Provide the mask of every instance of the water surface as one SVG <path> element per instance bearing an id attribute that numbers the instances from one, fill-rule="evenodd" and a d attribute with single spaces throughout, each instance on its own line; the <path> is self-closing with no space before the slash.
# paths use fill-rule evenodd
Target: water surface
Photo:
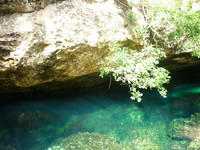
<path id="1" fill-rule="evenodd" d="M 112 84 L 111 89 L 108 89 L 108 83 L 107 83 L 90 88 L 84 88 L 66 89 L 48 92 L 36 92 L 16 94 L 3 95 L 1 100 L 7 103 L 2 103 L 0 111 L 0 149 L 31 150 L 44 150 L 59 144 L 59 142 L 68 137 L 85 132 L 94 133 L 98 133 L 104 135 L 108 135 L 116 139 L 118 143 L 125 145 L 128 143 L 137 141 L 137 140 L 150 142 L 149 145 L 155 145 L 164 150 L 186 149 L 186 148 L 193 139 L 177 138 L 172 132 L 170 128 L 170 123 L 175 119 L 188 118 L 193 114 L 200 112 L 200 96 L 198 90 L 200 87 L 199 81 L 190 82 L 183 81 L 169 85 L 168 89 L 169 91 L 168 98 L 164 99 L 154 90 L 144 91 L 144 96 L 142 102 L 138 103 L 130 100 L 128 90 L 128 88 L 115 83 Z"/>

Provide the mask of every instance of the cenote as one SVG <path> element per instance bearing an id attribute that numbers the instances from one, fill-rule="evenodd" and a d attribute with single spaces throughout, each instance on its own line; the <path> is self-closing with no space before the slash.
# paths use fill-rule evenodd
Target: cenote
<path id="1" fill-rule="evenodd" d="M 199 70 L 184 70 L 172 73 L 172 78 L 171 83 L 167 85 L 168 93 L 168 98 L 164 99 L 156 91 L 150 90 L 145 90 L 142 102 L 131 101 L 129 97 L 128 88 L 112 81 L 111 89 L 108 89 L 108 82 L 89 88 L 84 88 L 64 89 L 55 91 L 43 92 L 34 92 L 1 94 L 1 99 L 5 102 L 1 104 L 0 123 L 0 150 L 62 150 L 66 149 L 73 150 L 105 149 L 146 150 L 183 150 L 188 148 L 195 139 L 199 137 L 200 115 L 200 96 L 198 90 L 200 87 Z"/>
<path id="2" fill-rule="evenodd" d="M 200 150 L 200 48 L 200 0 L 0 0 L 0 137 L 0 150 Z"/>

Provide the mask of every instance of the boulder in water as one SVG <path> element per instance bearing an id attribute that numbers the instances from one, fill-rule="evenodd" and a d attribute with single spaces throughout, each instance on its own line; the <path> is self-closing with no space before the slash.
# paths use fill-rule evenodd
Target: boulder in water
<path id="1" fill-rule="evenodd" d="M 183 140 L 193 140 L 200 136 L 200 113 L 192 114 L 190 118 L 186 118 L 174 119 L 170 124 L 169 131 L 168 135 L 169 134 L 171 138 Z"/>
<path id="2" fill-rule="evenodd" d="M 24 112 L 19 115 L 18 120 L 18 125 L 21 127 L 23 127 L 27 129 L 35 129 L 41 127 L 46 124 L 49 123 L 51 123 L 55 121 L 56 120 L 54 116 L 48 113 L 40 111 L 27 111 L 29 112 Z"/>
<path id="3" fill-rule="evenodd" d="M 125 146 L 121 145 L 113 138 L 109 136 L 100 134 L 98 133 L 90 133 L 84 132 L 86 133 L 82 133 L 75 135 L 71 136 L 65 139 L 57 146 L 52 146 L 54 147 L 47 149 L 50 150 L 87 150 L 124 150 L 128 150 Z"/>

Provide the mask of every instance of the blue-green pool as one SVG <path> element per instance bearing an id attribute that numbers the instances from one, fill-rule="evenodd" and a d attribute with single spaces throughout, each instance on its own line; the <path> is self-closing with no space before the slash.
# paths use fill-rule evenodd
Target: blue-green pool
<path id="1" fill-rule="evenodd" d="M 188 84 L 188 83 L 169 86 L 168 98 L 164 99 L 155 91 L 144 91 L 143 101 L 139 103 L 129 100 L 128 88 L 115 83 L 112 85 L 110 90 L 108 90 L 108 83 L 89 88 L 64 89 L 59 91 L 43 92 L 36 92 L 16 94 L 9 94 L 9 96 L 2 96 L 1 100 L 7 103 L 2 103 L 0 111 L 0 150 L 51 150 L 72 149 L 76 150 L 92 149 L 105 149 L 106 146 L 109 149 L 119 149 L 146 150 L 150 149 L 155 150 L 159 149 L 164 150 L 186 149 L 194 139 L 198 138 L 198 135 L 194 135 L 187 133 L 189 135 L 182 135 L 181 132 L 191 132 L 181 130 L 185 127 L 190 128 L 196 128 L 195 132 L 200 131 L 200 125 L 196 117 L 191 120 L 191 115 L 200 113 L 200 94 L 198 91 L 200 84 L 196 83 Z M 97 142 L 96 147 L 90 144 Z M 186 124 L 189 120 L 190 125 Z"/>

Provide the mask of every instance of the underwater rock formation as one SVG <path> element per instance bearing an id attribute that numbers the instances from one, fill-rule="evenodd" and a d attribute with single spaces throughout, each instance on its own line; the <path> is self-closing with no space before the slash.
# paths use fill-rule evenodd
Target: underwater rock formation
<path id="1" fill-rule="evenodd" d="M 158 145 L 154 143 L 151 137 L 145 136 L 147 137 L 143 136 L 145 137 L 140 137 L 128 143 L 129 147 L 133 150 L 162 150 L 162 148 L 158 146 Z"/>
<path id="2" fill-rule="evenodd" d="M 187 150 L 196 150 L 200 149 L 200 117 L 200 113 L 192 114 L 190 118 L 186 118 L 174 119 L 170 124 L 169 128 L 169 132 L 168 133 L 171 138 L 179 140 L 183 140 L 188 143 L 190 144 L 187 146 Z"/>
<path id="3" fill-rule="evenodd" d="M 191 142 L 187 148 L 187 150 L 199 150 L 200 148 L 200 136 L 198 137 Z"/>
<path id="4" fill-rule="evenodd" d="M 142 150 L 161 150 L 161 148 L 159 148 L 159 146 L 152 142 L 153 141 L 149 138 L 139 138 L 136 140 L 126 145 L 121 143 L 118 143 L 114 137 L 97 133 L 91 133 L 85 132 L 75 135 L 73 135 L 63 140 L 55 146 L 53 146 L 50 148 L 47 149 L 50 150 L 84 150 L 88 149 L 94 150 L 92 149 L 99 150 Z"/>
<path id="5" fill-rule="evenodd" d="M 138 45 L 137 39 L 133 39 L 129 25 L 128 19 L 122 10 L 117 7 L 112 0 L 88 1 L 79 0 L 73 1 L 56 1 L 44 6 L 45 0 L 41 0 L 40 8 L 36 7 L 37 3 L 39 5 L 37 1 L 24 2 L 16 1 L 13 3 L 9 1 L 1 2 L 0 17 L 0 82 L 2 87 L 30 87 L 44 83 L 57 82 L 62 82 L 91 74 L 98 76 L 95 72 L 99 72 L 99 67 L 98 63 L 108 52 L 107 48 L 109 44 L 117 41 L 125 44 L 130 43 Z M 17 6 L 22 4 L 22 7 L 28 7 L 29 4 L 33 4 L 36 6 L 29 11 L 26 8 L 20 9 L 24 12 L 20 12 Z M 11 4 L 14 7 L 10 7 Z"/>
<path id="6" fill-rule="evenodd" d="M 170 137 L 171 137 L 175 139 L 189 140 L 193 140 L 200 137 L 200 113 L 192 114 L 190 118 L 186 118 L 174 119 L 171 123 L 169 129 L 169 133 Z"/>
<path id="7" fill-rule="evenodd" d="M 90 133 L 84 132 L 86 133 L 82 133 L 75 135 L 71 136 L 63 140 L 60 145 L 56 146 L 52 146 L 54 147 L 47 149 L 50 150 L 59 150 L 57 149 L 64 150 L 70 150 L 68 149 L 75 150 L 84 150 L 89 149 L 102 150 L 106 149 L 107 150 L 129 150 L 124 146 L 120 145 L 115 139 L 109 136 L 100 134 L 98 133 Z"/>
<path id="8" fill-rule="evenodd" d="M 19 115 L 18 120 L 18 124 L 20 128 L 24 128 L 29 129 L 31 130 L 36 129 L 45 125 L 46 124 L 51 123 L 56 121 L 55 117 L 52 115 L 51 114 L 40 111 L 27 111 L 29 112 L 24 112 Z"/>
<path id="9" fill-rule="evenodd" d="M 5 146 L 4 145 L 0 145 L 0 149 L 5 150 L 17 150 L 15 148 L 9 145 Z"/>
<path id="10" fill-rule="evenodd" d="M 131 105 L 125 105 L 115 106 L 109 107 L 103 110 L 99 110 L 95 112 L 83 115 L 72 122 L 71 123 L 65 130 L 68 131 L 67 134 L 74 134 L 78 132 L 97 132 L 103 134 L 113 135 L 113 134 L 117 135 L 119 139 L 124 140 L 128 139 L 130 134 L 131 138 L 135 138 L 139 135 L 135 134 L 133 135 L 129 133 L 132 132 L 134 125 L 139 124 L 137 123 L 142 123 L 144 118 L 144 112 L 139 108 L 133 104 Z M 124 128 L 127 128 L 127 131 L 124 131 Z M 107 130 L 111 128 L 113 129 L 111 130 Z"/>

